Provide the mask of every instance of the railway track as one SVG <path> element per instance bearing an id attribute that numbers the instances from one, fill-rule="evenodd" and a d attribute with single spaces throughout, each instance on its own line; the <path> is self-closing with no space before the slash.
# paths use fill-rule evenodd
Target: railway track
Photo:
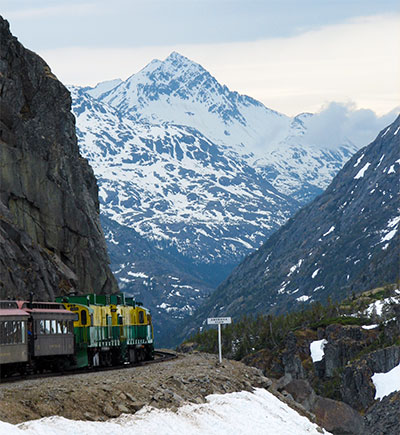
<path id="1" fill-rule="evenodd" d="M 125 364 L 116 366 L 106 367 L 97 367 L 81 369 L 77 369 L 60 372 L 47 372 L 38 374 L 36 373 L 21 375 L 14 375 L 3 378 L 0 377 L 0 385 L 14 383 L 22 381 L 46 378 L 58 377 L 75 375 L 89 373 L 94 373 L 111 371 L 131 368 L 160 363 L 172 360 L 177 358 L 177 354 L 172 352 L 167 352 L 158 350 L 154 350 L 154 360 L 143 361 L 136 363 Z"/>

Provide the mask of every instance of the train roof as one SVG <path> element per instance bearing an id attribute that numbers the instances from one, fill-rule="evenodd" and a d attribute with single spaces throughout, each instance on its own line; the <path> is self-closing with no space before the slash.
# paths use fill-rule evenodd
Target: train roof
<path id="1" fill-rule="evenodd" d="M 101 306 L 112 305 L 125 305 L 134 307 L 143 305 L 141 303 L 136 301 L 134 297 L 126 297 L 123 293 L 113 294 L 93 294 L 75 295 L 69 295 L 57 297 L 55 301 L 62 303 L 79 304 L 88 306 L 91 305 L 97 305 Z"/>
<path id="2" fill-rule="evenodd" d="M 10 308 L 6 309 L 0 308 L 0 317 L 8 317 L 6 316 L 13 317 L 28 317 L 29 315 L 28 313 L 20 309 L 16 308 Z"/>
<path id="3" fill-rule="evenodd" d="M 21 310 L 27 313 L 45 313 L 64 314 L 71 315 L 70 311 L 66 310 L 64 306 L 60 303 L 54 302 L 47 302 L 35 301 L 31 302 L 27 301 L 17 301 L 18 307 Z"/>

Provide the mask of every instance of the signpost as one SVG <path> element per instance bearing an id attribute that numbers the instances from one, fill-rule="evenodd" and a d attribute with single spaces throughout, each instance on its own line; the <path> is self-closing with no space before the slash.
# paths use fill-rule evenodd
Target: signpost
<path id="1" fill-rule="evenodd" d="M 219 363 L 223 362 L 222 361 L 222 356 L 221 335 L 221 324 L 229 324 L 233 323 L 231 317 L 218 317 L 214 318 L 209 318 L 207 319 L 207 323 L 208 325 L 212 325 L 217 324 L 218 326 L 218 335 L 219 355 Z"/>

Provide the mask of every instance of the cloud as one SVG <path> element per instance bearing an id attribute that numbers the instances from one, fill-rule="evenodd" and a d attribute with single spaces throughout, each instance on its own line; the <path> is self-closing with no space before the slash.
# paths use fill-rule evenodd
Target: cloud
<path id="1" fill-rule="evenodd" d="M 332 102 L 325 106 L 312 117 L 307 120 L 307 132 L 304 138 L 305 143 L 320 147 L 322 144 L 328 147 L 337 148 L 338 144 L 342 144 L 349 141 L 349 140 L 359 148 L 367 145 L 375 139 L 378 132 L 389 124 L 393 122 L 400 112 L 400 106 L 391 111 L 383 116 L 379 116 L 371 110 L 367 109 L 357 109 L 354 103 L 342 103 Z"/>

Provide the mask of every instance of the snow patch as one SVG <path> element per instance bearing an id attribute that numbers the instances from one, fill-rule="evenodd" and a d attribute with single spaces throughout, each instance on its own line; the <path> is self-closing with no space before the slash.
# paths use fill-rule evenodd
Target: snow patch
<path id="1" fill-rule="evenodd" d="M 362 328 L 366 330 L 374 329 L 378 327 L 380 325 L 376 324 L 371 324 L 373 325 L 363 325 Z"/>
<path id="2" fill-rule="evenodd" d="M 363 178 L 364 175 L 367 170 L 371 164 L 369 162 L 365 164 L 354 177 L 354 179 L 358 179 Z"/>
<path id="3" fill-rule="evenodd" d="M 329 342 L 325 339 L 320 340 L 314 341 L 310 343 L 310 349 L 311 357 L 313 362 L 317 362 L 322 360 L 324 356 L 324 349 L 325 345 Z"/>
<path id="4" fill-rule="evenodd" d="M 315 270 L 312 274 L 311 278 L 314 279 L 317 275 L 319 273 L 320 269 L 319 268 Z"/>
<path id="5" fill-rule="evenodd" d="M 304 296 L 301 296 L 297 298 L 296 297 L 296 301 L 303 302 L 305 302 L 309 300 L 310 298 L 311 300 L 311 296 L 306 295 L 302 295 Z"/>
<path id="6" fill-rule="evenodd" d="M 371 378 L 373 382 L 376 389 L 375 399 L 381 399 L 386 396 L 396 391 L 400 391 L 400 364 L 391 370 L 386 373 L 375 373 Z"/>
<path id="7" fill-rule="evenodd" d="M 325 233 L 324 233 L 322 237 L 325 237 L 326 236 L 335 230 L 335 226 L 331 226 L 329 230 Z"/>
<path id="8" fill-rule="evenodd" d="M 354 167 L 357 167 L 359 165 L 363 158 L 365 154 L 363 153 L 358 159 L 356 163 L 355 162 Z"/>
<path id="9" fill-rule="evenodd" d="M 132 435 L 140 433 L 154 434 L 160 432 L 164 435 L 174 435 L 178 433 L 196 435 L 220 435 L 243 434 L 263 435 L 267 432 L 273 434 L 320 435 L 320 430 L 316 424 L 310 422 L 307 418 L 300 415 L 265 389 L 256 388 L 254 392 L 245 391 L 226 394 L 214 394 L 206 397 L 207 402 L 203 404 L 187 404 L 181 407 L 175 412 L 165 409 L 157 409 L 147 406 L 133 415 L 124 414 L 117 418 L 103 422 L 75 421 L 56 416 L 28 422 L 16 425 L 0 422 L 0 433 L 6 433 L 12 435 L 67 435 L 71 434 L 90 435 L 101 435 L 121 433 L 125 435 Z"/>
<path id="10" fill-rule="evenodd" d="M 300 268 L 304 260 L 302 259 L 300 259 L 297 264 L 291 267 L 289 272 L 287 276 L 291 276 L 298 268 Z"/>

